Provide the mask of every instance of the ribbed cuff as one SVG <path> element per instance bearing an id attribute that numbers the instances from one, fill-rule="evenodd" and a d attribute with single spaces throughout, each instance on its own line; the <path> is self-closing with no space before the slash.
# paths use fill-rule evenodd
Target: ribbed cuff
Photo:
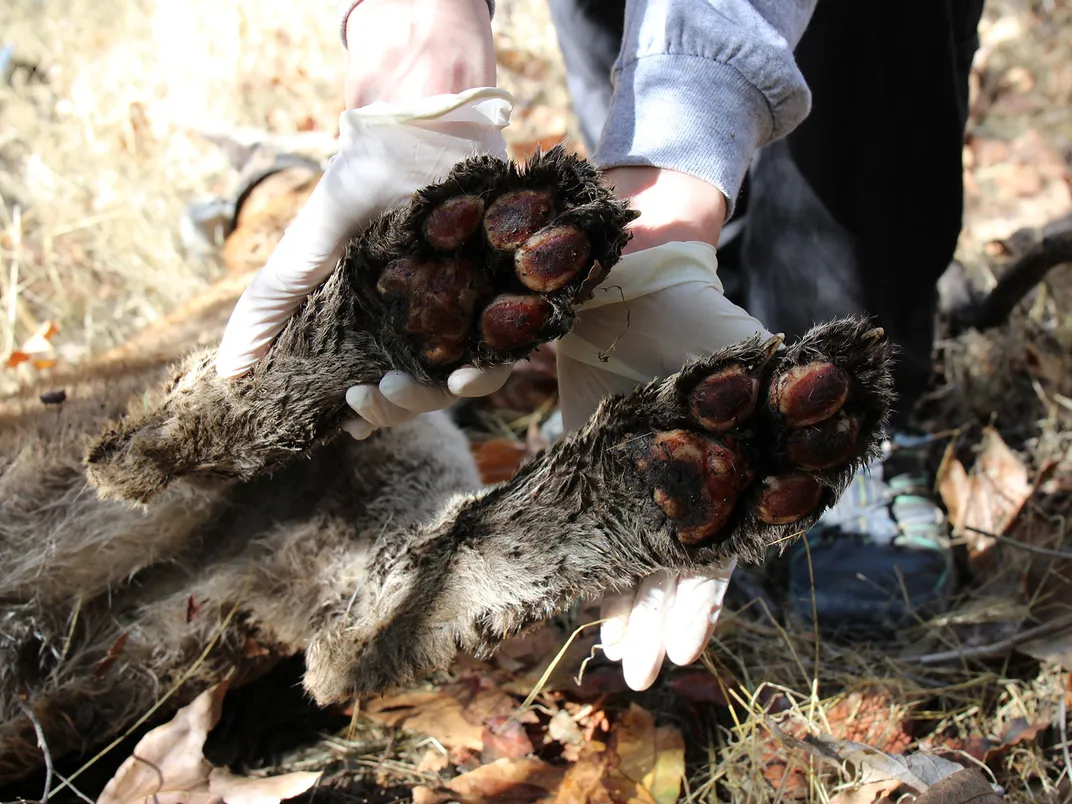
<path id="1" fill-rule="evenodd" d="M 774 120 L 771 107 L 764 95 L 731 66 L 704 57 L 660 54 L 642 57 L 624 65 L 616 77 L 615 92 L 594 161 L 601 168 L 640 165 L 670 169 L 700 178 L 720 189 L 727 198 L 727 221 L 732 214 L 746 173 L 757 148 L 771 137 Z"/>
<path id="2" fill-rule="evenodd" d="M 346 29 L 348 18 L 352 10 L 363 0 L 339 0 L 338 5 L 338 11 L 341 17 L 340 30 L 340 36 L 344 49 L 347 48 Z M 496 0 L 486 0 L 491 18 L 494 18 Z"/>

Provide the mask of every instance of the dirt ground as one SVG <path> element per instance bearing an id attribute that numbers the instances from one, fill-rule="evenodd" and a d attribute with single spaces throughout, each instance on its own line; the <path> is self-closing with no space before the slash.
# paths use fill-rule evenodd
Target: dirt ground
<path id="1" fill-rule="evenodd" d="M 782 619 L 760 595 L 741 589 L 701 663 L 667 673 L 644 695 L 626 692 L 614 667 L 592 659 L 596 628 L 582 630 L 542 685 L 537 683 L 576 627 L 596 619 L 597 609 L 581 609 L 511 646 L 492 662 L 461 661 L 451 672 L 394 699 L 316 718 L 302 701 L 256 691 L 229 694 L 222 726 L 246 736 L 230 742 L 219 728 L 207 749 L 214 761 L 253 775 L 312 769 L 326 771 L 311 797 L 355 801 L 804 801 L 870 804 L 884 800 L 888 788 L 846 789 L 846 775 L 816 756 L 820 737 L 841 763 L 859 760 L 848 740 L 900 758 L 926 753 L 982 770 L 1013 801 L 1072 801 L 1067 709 L 1072 702 L 1072 320 L 1072 272 L 1067 264 L 1053 269 L 1002 324 L 985 331 L 941 329 L 933 387 L 921 410 L 933 438 L 934 487 L 948 511 L 967 584 L 949 614 L 913 626 L 894 644 L 834 645 Z M 190 225 L 189 204 L 231 192 L 258 142 L 319 157 L 330 153 L 340 112 L 344 59 L 331 6 L 270 0 L 100 1 L 9 0 L 0 6 L 0 350 L 0 392 L 117 347 L 227 274 L 218 230 Z M 1072 0 L 990 0 L 973 75 L 971 119 L 964 154 L 967 207 L 957 261 L 977 293 L 992 290 L 1030 233 L 1072 212 Z M 495 25 L 503 84 L 520 101 L 508 139 L 517 155 L 575 133 L 554 33 L 540 0 L 499 0 Z M 486 479 L 499 478 L 541 441 L 537 428 L 554 408 L 554 375 L 537 361 L 537 371 L 466 416 Z M 521 729 L 506 718 L 537 687 Z M 112 770 L 132 746 L 117 748 Z"/>

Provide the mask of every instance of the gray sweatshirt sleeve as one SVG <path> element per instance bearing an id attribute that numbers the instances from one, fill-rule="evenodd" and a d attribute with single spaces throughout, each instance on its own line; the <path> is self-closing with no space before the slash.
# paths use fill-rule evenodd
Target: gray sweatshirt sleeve
<path id="1" fill-rule="evenodd" d="M 675 170 L 704 179 L 719 188 L 727 198 L 730 214 L 755 151 L 791 132 L 810 112 L 811 95 L 792 54 L 812 15 L 817 0 L 628 0 L 622 49 L 613 69 L 614 93 L 601 141 L 593 158 L 602 167 L 649 165 Z"/>

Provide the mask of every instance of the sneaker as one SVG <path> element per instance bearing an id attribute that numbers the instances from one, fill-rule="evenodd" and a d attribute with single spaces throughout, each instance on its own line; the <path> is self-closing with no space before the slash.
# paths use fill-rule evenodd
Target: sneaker
<path id="1" fill-rule="evenodd" d="M 883 456 L 858 473 L 840 500 L 786 553 L 787 603 L 789 617 L 812 628 L 815 614 L 821 633 L 851 638 L 875 639 L 890 636 L 915 619 L 941 612 L 958 583 L 947 523 L 943 511 L 932 498 L 923 453 L 931 438 L 898 433 L 885 446 Z"/>

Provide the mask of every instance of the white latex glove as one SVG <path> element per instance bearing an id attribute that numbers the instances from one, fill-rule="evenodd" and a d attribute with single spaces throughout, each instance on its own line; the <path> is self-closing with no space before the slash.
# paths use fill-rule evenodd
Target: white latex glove
<path id="1" fill-rule="evenodd" d="M 217 356 L 217 371 L 225 377 L 246 373 L 265 353 L 301 301 L 334 269 L 347 240 L 377 215 L 403 204 L 418 188 L 442 179 L 456 163 L 472 155 L 487 154 L 504 157 L 507 151 L 502 131 L 508 124 L 514 101 L 508 91 L 484 86 L 456 94 L 430 96 L 393 104 L 379 102 L 341 113 L 339 148 L 303 209 L 299 212 L 268 260 L 237 303 L 225 331 Z M 402 373 L 390 372 L 378 385 L 354 386 L 346 395 L 359 417 L 345 425 L 354 437 L 365 438 L 377 427 L 386 427 L 414 418 L 418 413 L 447 407 L 460 397 L 491 394 L 505 383 L 513 366 L 507 365 L 486 371 L 464 366 L 451 374 L 446 387 L 426 387 Z"/>
<path id="2" fill-rule="evenodd" d="M 583 424 L 606 395 L 631 391 L 636 385 L 676 372 L 688 358 L 704 355 L 759 333 L 769 335 L 761 323 L 725 298 L 717 272 L 715 248 L 703 242 L 674 242 L 625 255 L 579 312 L 573 329 L 558 342 L 558 375 L 564 428 L 569 432 Z M 725 566 L 697 573 L 656 573 L 627 593 L 604 596 L 601 641 L 607 658 L 622 662 L 625 681 L 633 690 L 644 690 L 656 679 L 664 657 L 681 666 L 695 661 L 706 647 L 717 621 L 735 561 L 729 561 Z"/>

